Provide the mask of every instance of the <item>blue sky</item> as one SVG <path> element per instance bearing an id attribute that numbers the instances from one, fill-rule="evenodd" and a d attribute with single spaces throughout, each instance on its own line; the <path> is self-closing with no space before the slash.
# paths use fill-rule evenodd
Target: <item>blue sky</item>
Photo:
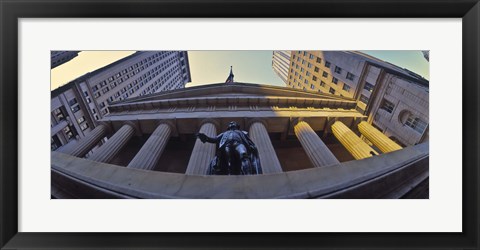
<path id="1" fill-rule="evenodd" d="M 224 82 L 228 75 L 231 66 L 233 66 L 233 70 L 235 77 L 235 81 L 242 82 L 261 83 L 280 86 L 286 86 L 273 71 L 271 66 L 272 60 L 272 51 L 189 51 L 189 57 L 191 70 L 192 80 L 187 86 L 194 86 L 206 83 L 213 83 Z M 401 67 L 406 68 L 422 76 L 429 80 L 429 62 L 425 60 L 421 51 L 360 51 Z"/>
<path id="2" fill-rule="evenodd" d="M 280 86 L 286 86 L 272 70 L 272 51 L 188 51 L 192 80 L 192 82 L 187 84 L 187 87 L 200 85 L 208 83 L 221 83 L 225 81 L 229 74 L 230 66 L 233 66 L 233 70 L 236 82 L 245 82 L 266 84 Z M 101 67 L 109 64 L 135 52 L 133 51 L 82 51 L 76 58 L 56 68 L 51 71 L 51 88 L 52 90 L 84 74 L 95 70 Z M 406 68 L 422 76 L 429 80 L 429 62 L 425 60 L 421 51 L 392 51 L 361 51 L 363 52 L 401 67 Z"/>

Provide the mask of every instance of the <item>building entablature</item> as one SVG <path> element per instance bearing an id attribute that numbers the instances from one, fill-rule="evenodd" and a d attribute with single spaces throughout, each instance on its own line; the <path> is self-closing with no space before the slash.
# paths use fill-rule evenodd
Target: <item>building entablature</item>
<path id="1" fill-rule="evenodd" d="M 325 130 L 328 118 L 342 119 L 347 124 L 352 124 L 354 120 L 365 119 L 364 115 L 355 110 L 356 104 L 354 100 L 326 94 L 307 92 L 277 87 L 252 84 L 217 84 L 197 87 L 177 90 L 143 97 L 135 98 L 114 104 L 109 107 L 110 114 L 101 120 L 112 123 L 114 127 L 121 127 L 123 121 L 134 121 L 139 123 L 144 133 L 151 133 L 155 122 L 159 120 L 170 120 L 182 127 L 177 130 L 183 133 L 195 133 L 196 126 L 191 125 L 201 122 L 204 118 L 217 119 L 222 126 L 233 120 L 245 125 L 248 119 L 261 118 L 265 119 L 272 125 L 267 128 L 268 132 L 280 132 L 291 131 L 290 121 L 295 118 L 300 118 L 309 120 L 315 130 Z"/>

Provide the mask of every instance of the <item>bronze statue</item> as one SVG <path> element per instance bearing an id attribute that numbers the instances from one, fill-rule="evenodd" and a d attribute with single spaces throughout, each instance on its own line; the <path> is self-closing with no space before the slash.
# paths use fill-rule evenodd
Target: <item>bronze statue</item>
<path id="1" fill-rule="evenodd" d="M 217 148 L 216 155 L 210 164 L 207 175 L 242 175 L 261 174 L 262 172 L 260 162 L 258 155 L 258 151 L 254 144 L 249 137 L 247 131 L 242 131 L 237 123 L 233 121 L 229 123 L 227 131 L 218 135 L 217 137 L 212 138 L 202 133 L 197 133 L 196 135 L 202 142 L 217 143 Z"/>

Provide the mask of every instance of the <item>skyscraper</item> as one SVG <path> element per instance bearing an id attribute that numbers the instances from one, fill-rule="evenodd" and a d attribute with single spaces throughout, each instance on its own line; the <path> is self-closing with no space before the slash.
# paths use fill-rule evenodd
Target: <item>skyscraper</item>
<path id="1" fill-rule="evenodd" d="M 51 69 L 52 69 L 60 65 L 65 63 L 78 56 L 79 51 L 51 51 Z"/>
<path id="2" fill-rule="evenodd" d="M 185 84 L 191 81 L 187 51 L 140 51 L 106 66 L 82 76 L 56 89 L 51 92 L 51 149 L 55 150 L 73 140 L 81 138 L 97 125 L 97 121 L 109 113 L 108 107 L 110 103 L 125 99 L 163 91 L 184 88 Z"/>
<path id="3" fill-rule="evenodd" d="M 364 114 L 369 116 L 369 121 L 387 135 L 403 145 L 413 145 L 428 140 L 428 90 L 429 82 L 418 74 L 368 55 L 354 51 L 293 51 L 289 66 L 287 87 L 308 91 L 312 91 L 351 98 L 357 101 L 357 110 Z"/>
<path id="4" fill-rule="evenodd" d="M 289 80 L 287 80 L 289 72 L 289 68 L 291 53 L 291 51 L 274 51 L 272 57 L 272 67 L 274 71 L 282 80 L 286 85 L 288 81 Z"/>

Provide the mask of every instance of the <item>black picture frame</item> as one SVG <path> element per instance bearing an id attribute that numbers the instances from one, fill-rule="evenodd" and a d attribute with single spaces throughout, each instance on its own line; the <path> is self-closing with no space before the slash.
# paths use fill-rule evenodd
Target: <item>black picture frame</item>
<path id="1" fill-rule="evenodd" d="M 395 0 L 391 1 L 383 0 L 311 0 L 289 1 L 275 0 L 243 1 L 197 0 L 146 0 L 138 2 L 134 0 L 112 1 L 66 0 L 62 1 L 50 0 L 20 0 L 16 1 L 0 0 L 1 36 L 0 132 L 1 145 L 0 188 L 0 243 L 1 249 L 95 249 L 183 249 L 187 248 L 202 249 L 253 249 L 266 248 L 279 249 L 302 248 L 329 249 L 333 248 L 366 249 L 405 249 L 438 249 L 442 248 L 457 249 L 479 249 L 479 173 L 478 169 L 479 93 L 479 31 L 480 5 L 477 0 L 421 0 L 409 1 Z M 18 89 L 18 18 L 53 18 L 67 17 L 71 18 L 92 17 L 126 18 L 171 17 L 183 18 L 196 17 L 257 17 L 262 18 L 285 17 L 310 17 L 314 18 L 329 17 L 343 18 L 354 17 L 385 18 L 462 18 L 463 94 L 463 153 L 462 157 L 463 181 L 463 233 L 457 233 L 98 233 L 18 233 L 18 175 L 17 171 L 18 159 Z"/>

